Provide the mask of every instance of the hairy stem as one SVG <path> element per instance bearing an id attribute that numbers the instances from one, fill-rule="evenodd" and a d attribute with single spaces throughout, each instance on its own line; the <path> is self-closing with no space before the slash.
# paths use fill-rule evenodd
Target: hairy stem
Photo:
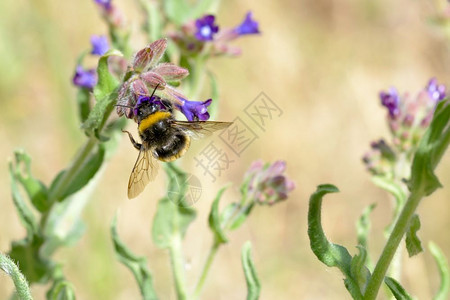
<path id="1" fill-rule="evenodd" d="M 419 190 L 412 192 L 401 213 L 396 223 L 379 259 L 376 265 L 372 276 L 368 284 L 364 298 L 364 299 L 369 300 L 376 299 L 379 290 L 389 266 L 406 231 L 409 223 L 417 207 L 424 195 L 423 191 Z"/>
<path id="2" fill-rule="evenodd" d="M 1 253 L 0 254 L 0 267 L 5 273 L 11 277 L 14 283 L 16 289 L 17 295 L 20 300 L 32 300 L 32 298 L 26 278 L 22 274 L 16 264 L 7 256 Z"/>
<path id="3" fill-rule="evenodd" d="M 209 271 L 213 261 L 218 250 L 220 245 L 221 244 L 215 241 L 210 249 L 207 259 L 203 268 L 202 271 L 200 278 L 196 286 L 194 293 L 194 299 L 198 299 L 200 294 L 203 287 Z"/>
<path id="4" fill-rule="evenodd" d="M 174 278 L 177 297 L 180 300 L 188 299 L 187 294 L 185 272 L 184 265 L 184 261 L 182 251 L 182 241 L 180 235 L 174 235 L 171 241 L 169 248 L 170 257 L 171 261 L 172 271 Z"/>

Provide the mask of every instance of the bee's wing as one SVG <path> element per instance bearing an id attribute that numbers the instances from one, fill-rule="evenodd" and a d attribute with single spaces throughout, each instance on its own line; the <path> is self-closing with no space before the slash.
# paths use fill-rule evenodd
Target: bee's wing
<path id="1" fill-rule="evenodd" d="M 214 131 L 222 130 L 230 126 L 233 122 L 227 122 L 205 121 L 181 121 L 175 120 L 172 125 L 180 129 L 190 136 L 197 139 L 205 137 L 211 135 Z"/>
<path id="2" fill-rule="evenodd" d="M 147 184 L 155 178 L 158 172 L 158 163 L 153 159 L 151 151 L 141 149 L 137 159 L 130 176 L 128 186 L 128 198 L 131 199 L 137 197 L 144 189 Z"/>

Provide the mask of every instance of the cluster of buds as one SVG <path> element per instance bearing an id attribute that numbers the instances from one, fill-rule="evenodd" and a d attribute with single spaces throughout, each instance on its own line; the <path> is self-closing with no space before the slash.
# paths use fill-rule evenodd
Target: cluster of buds
<path id="1" fill-rule="evenodd" d="M 204 101 L 190 101 L 179 91 L 169 84 L 173 83 L 177 83 L 189 74 L 188 70 L 171 63 L 159 63 L 167 47 L 167 39 L 160 39 L 150 44 L 143 49 L 137 52 L 125 75 L 123 82 L 118 92 L 117 111 L 119 116 L 125 115 L 127 118 L 136 119 L 134 108 L 143 101 L 151 101 L 151 94 L 155 91 L 155 95 L 171 102 L 175 108 L 179 109 L 186 117 L 189 121 L 198 120 L 206 120 L 210 117 L 206 109 L 211 103 L 211 99 Z"/>
<path id="2" fill-rule="evenodd" d="M 231 46 L 229 42 L 241 36 L 260 33 L 258 23 L 252 17 L 252 13 L 248 12 L 241 24 L 231 28 L 224 29 L 222 30 L 215 22 L 216 19 L 214 15 L 206 15 L 196 20 L 191 21 L 184 25 L 182 27 L 180 32 L 174 32 L 169 35 L 170 37 L 186 55 L 190 55 L 200 53 L 205 47 L 208 44 L 212 46 L 210 55 L 219 55 L 226 54 L 235 56 L 240 54 L 241 50 L 239 48 Z"/>
<path id="3" fill-rule="evenodd" d="M 244 177 L 244 182 L 241 188 L 241 191 L 247 201 L 259 204 L 272 205 L 276 203 L 287 199 L 289 194 L 295 187 L 294 182 L 285 175 L 286 165 L 286 161 L 277 161 L 272 164 L 267 163 L 265 164 L 260 160 L 259 160 L 252 163 Z"/>
<path id="4" fill-rule="evenodd" d="M 95 69 L 85 69 L 79 64 L 76 68 L 75 73 L 72 80 L 74 85 L 83 88 L 87 89 L 92 90 L 97 83 L 98 77 L 97 79 L 97 74 Z M 89 54 L 100 56 L 107 52 L 110 48 L 106 37 L 104 36 L 100 36 L 93 35 L 91 38 L 91 43 L 92 49 Z"/>
<path id="5" fill-rule="evenodd" d="M 438 83 L 436 79 L 432 78 L 428 83 L 426 87 L 422 90 L 414 97 L 407 93 L 401 96 L 395 88 L 391 88 L 387 91 L 380 92 L 380 97 L 381 103 L 387 110 L 387 120 L 392 136 L 392 146 L 390 146 L 383 140 L 372 143 L 371 150 L 362 158 L 368 169 L 372 174 L 387 174 L 394 164 L 397 158 L 401 155 L 410 160 L 417 147 L 419 142 L 430 123 L 434 113 L 437 103 L 446 97 L 446 87 Z"/>

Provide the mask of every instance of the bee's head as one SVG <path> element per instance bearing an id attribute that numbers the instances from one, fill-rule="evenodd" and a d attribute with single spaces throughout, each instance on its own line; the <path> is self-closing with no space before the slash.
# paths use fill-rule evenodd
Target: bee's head
<path id="1" fill-rule="evenodd" d="M 139 96 L 138 100 L 133 110 L 133 112 L 139 123 L 143 119 L 152 114 L 158 111 L 167 111 L 172 112 L 171 105 L 169 101 L 162 99 L 158 96 L 154 95 L 150 97 L 146 96 Z"/>

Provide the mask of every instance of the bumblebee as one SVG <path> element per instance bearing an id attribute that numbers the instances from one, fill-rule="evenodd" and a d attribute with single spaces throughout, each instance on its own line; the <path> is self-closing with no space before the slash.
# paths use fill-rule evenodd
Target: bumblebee
<path id="1" fill-rule="evenodd" d="M 149 100 L 138 103 L 134 109 L 134 113 L 138 123 L 138 130 L 141 141 L 141 143 L 136 142 L 131 133 L 123 130 L 123 132 L 128 134 L 130 140 L 133 145 L 139 152 L 137 159 L 131 173 L 128 184 L 128 199 L 136 198 L 144 189 L 146 185 L 156 177 L 159 165 L 155 159 L 165 162 L 170 162 L 176 160 L 185 154 L 190 145 L 191 138 L 201 138 L 209 135 L 216 131 L 226 128 L 232 124 L 232 122 L 198 121 L 182 121 L 176 120 L 173 116 L 173 107 L 171 102 L 156 96 L 152 95 Z"/>

